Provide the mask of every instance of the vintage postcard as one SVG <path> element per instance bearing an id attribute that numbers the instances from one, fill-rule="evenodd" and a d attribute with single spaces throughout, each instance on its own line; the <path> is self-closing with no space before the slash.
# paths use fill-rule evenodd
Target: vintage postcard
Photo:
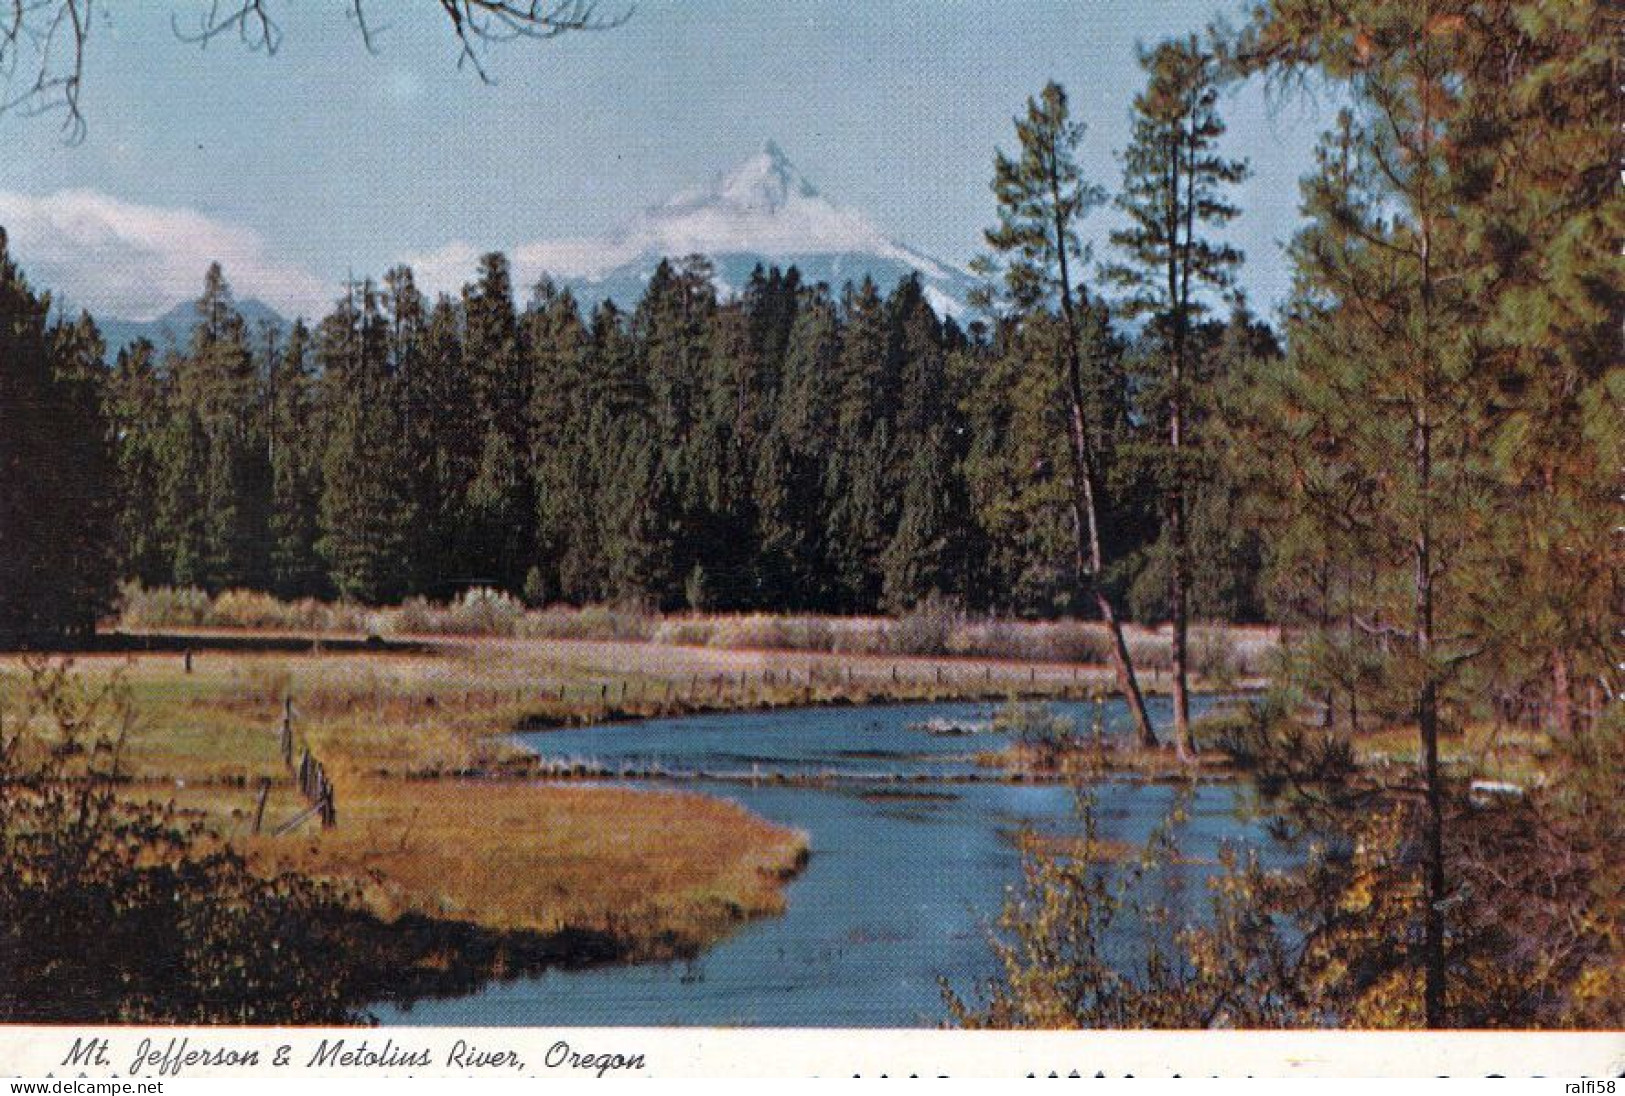
<path id="1" fill-rule="evenodd" d="M 22 0 L 0 6 L 0 1077 L 117 1078 L 729 1075 L 1618 1075 L 1625 1066 L 1625 364 L 1625 18 L 1604 0 L 834 0 L 322 0 Z"/>

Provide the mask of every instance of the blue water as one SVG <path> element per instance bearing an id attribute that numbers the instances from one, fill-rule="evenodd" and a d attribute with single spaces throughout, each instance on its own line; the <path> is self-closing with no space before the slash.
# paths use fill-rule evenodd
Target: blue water
<path id="1" fill-rule="evenodd" d="M 608 769 L 831 774 L 838 778 L 823 786 L 706 782 L 701 789 L 808 833 L 812 854 L 805 872 L 788 886 L 786 914 L 753 922 L 693 961 L 562 971 L 487 986 L 467 997 L 376 1009 L 383 1024 L 500 1025 L 715 1025 L 881 1027 L 935 1026 L 945 1017 L 940 978 L 964 996 L 997 971 L 986 933 L 1021 871 L 1013 838 L 1025 825 L 1052 832 L 1077 832 L 1076 793 L 1064 786 L 948 782 L 943 778 L 977 771 L 971 754 L 1007 743 L 1003 734 L 938 737 L 909 726 L 931 718 L 986 719 L 992 712 L 985 704 L 923 704 L 701 716 L 526 735 L 524 741 L 546 757 L 591 760 Z M 1245 792 L 1235 785 L 1198 784 L 1177 833 L 1182 863 L 1163 868 L 1153 881 L 1156 899 L 1194 919 L 1206 908 L 1205 881 L 1223 841 L 1248 841 L 1270 862 L 1291 857 L 1240 811 Z M 1100 835 L 1107 840 L 1142 842 L 1174 806 L 1176 792 L 1169 787 L 1108 779 L 1092 788 Z M 1127 711 L 1116 702 L 1105 709 L 1107 734 L 1127 733 Z M 1062 703 L 1053 708 L 1089 729 L 1093 705 Z M 885 782 L 886 773 L 909 777 L 907 783 Z M 1153 704 L 1154 719 L 1169 714 Z"/>

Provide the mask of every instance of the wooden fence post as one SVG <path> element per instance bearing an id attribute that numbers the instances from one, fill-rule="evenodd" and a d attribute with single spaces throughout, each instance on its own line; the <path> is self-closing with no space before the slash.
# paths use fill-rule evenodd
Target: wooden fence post
<path id="1" fill-rule="evenodd" d="M 321 801 L 321 807 L 322 825 L 324 829 L 330 829 L 336 827 L 336 816 L 335 795 L 333 787 L 324 774 Z"/>
<path id="2" fill-rule="evenodd" d="M 258 795 L 252 828 L 253 835 L 259 835 L 262 829 L 263 819 L 271 786 L 270 778 L 262 778 Z"/>
<path id="3" fill-rule="evenodd" d="M 285 767 L 291 768 L 293 761 L 293 736 L 291 695 L 284 697 L 283 715 L 280 733 L 280 748 Z"/>

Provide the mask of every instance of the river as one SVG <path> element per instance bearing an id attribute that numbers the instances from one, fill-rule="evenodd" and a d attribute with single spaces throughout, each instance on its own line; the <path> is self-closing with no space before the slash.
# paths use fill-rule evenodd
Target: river
<path id="1" fill-rule="evenodd" d="M 761 782 L 704 782 L 697 787 L 808 834 L 812 853 L 806 871 L 788 886 L 785 914 L 750 923 L 691 963 L 660 963 L 562 971 L 488 985 L 470 996 L 376 1009 L 381 1023 L 486 1026 L 718 1025 L 842 1027 L 935 1027 L 945 1016 L 940 978 L 965 995 L 997 971 L 986 931 L 1021 872 L 1014 836 L 1026 825 L 1058 833 L 1076 829 L 1075 793 L 1066 786 L 963 781 L 977 770 L 971 754 L 1007 743 L 1003 734 L 933 735 L 918 728 L 926 720 L 985 721 L 993 712 L 986 704 L 936 704 L 804 709 L 684 717 L 525 735 L 525 743 L 547 757 L 587 759 L 612 770 L 761 774 Z M 1205 885 L 1222 842 L 1243 841 L 1257 848 L 1267 863 L 1292 859 L 1244 810 L 1245 785 L 1198 783 L 1178 834 L 1181 863 L 1162 868 L 1153 881 L 1159 900 L 1199 918 L 1207 903 Z M 1093 786 L 1101 838 L 1141 843 L 1168 814 L 1177 793 L 1168 786 L 1111 778 Z M 1128 734 L 1127 709 L 1115 701 L 1104 709 L 1107 734 Z M 1093 705 L 1062 702 L 1051 708 L 1089 728 Z M 772 773 L 827 776 L 817 785 L 775 784 Z M 1167 701 L 1151 701 L 1154 720 L 1168 721 Z"/>

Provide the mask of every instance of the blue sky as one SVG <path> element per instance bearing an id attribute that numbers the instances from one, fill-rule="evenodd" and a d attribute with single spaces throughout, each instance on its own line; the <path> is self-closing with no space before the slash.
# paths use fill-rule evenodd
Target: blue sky
<path id="1" fill-rule="evenodd" d="M 241 295 L 260 295 L 284 310 L 312 310 L 336 293 L 347 272 L 376 274 L 393 262 L 463 241 L 483 250 L 606 232 L 634 212 L 728 168 L 773 138 L 833 202 L 865 211 L 887 234 L 940 258 L 963 263 L 975 254 L 994 211 L 987 184 L 994 147 L 1012 144 L 1011 118 L 1048 78 L 1061 80 L 1090 130 L 1084 154 L 1094 179 L 1115 189 L 1132 96 L 1142 82 L 1134 47 L 1241 12 L 1239 3 L 1176 0 L 775 2 L 643 0 L 624 28 L 496 48 L 488 60 L 494 87 L 457 68 L 455 46 L 434 3 L 373 4 L 378 53 L 369 56 L 338 2 L 275 5 L 286 35 L 276 57 L 249 54 L 231 39 L 202 48 L 176 40 L 171 20 L 196 19 L 196 0 L 98 7 L 83 102 L 90 129 L 83 144 L 65 145 L 53 117 L 0 116 L 0 216 L 31 279 L 101 311 L 139 318 L 194 292 L 208 258 L 221 257 Z M 1258 308 L 1278 303 L 1289 282 L 1277 249 L 1296 225 L 1297 184 L 1328 113 L 1293 104 L 1273 109 L 1256 87 L 1227 98 L 1228 152 L 1250 159 L 1255 175 L 1236 195 L 1245 212 L 1232 233 L 1250 259 L 1243 281 Z"/>

